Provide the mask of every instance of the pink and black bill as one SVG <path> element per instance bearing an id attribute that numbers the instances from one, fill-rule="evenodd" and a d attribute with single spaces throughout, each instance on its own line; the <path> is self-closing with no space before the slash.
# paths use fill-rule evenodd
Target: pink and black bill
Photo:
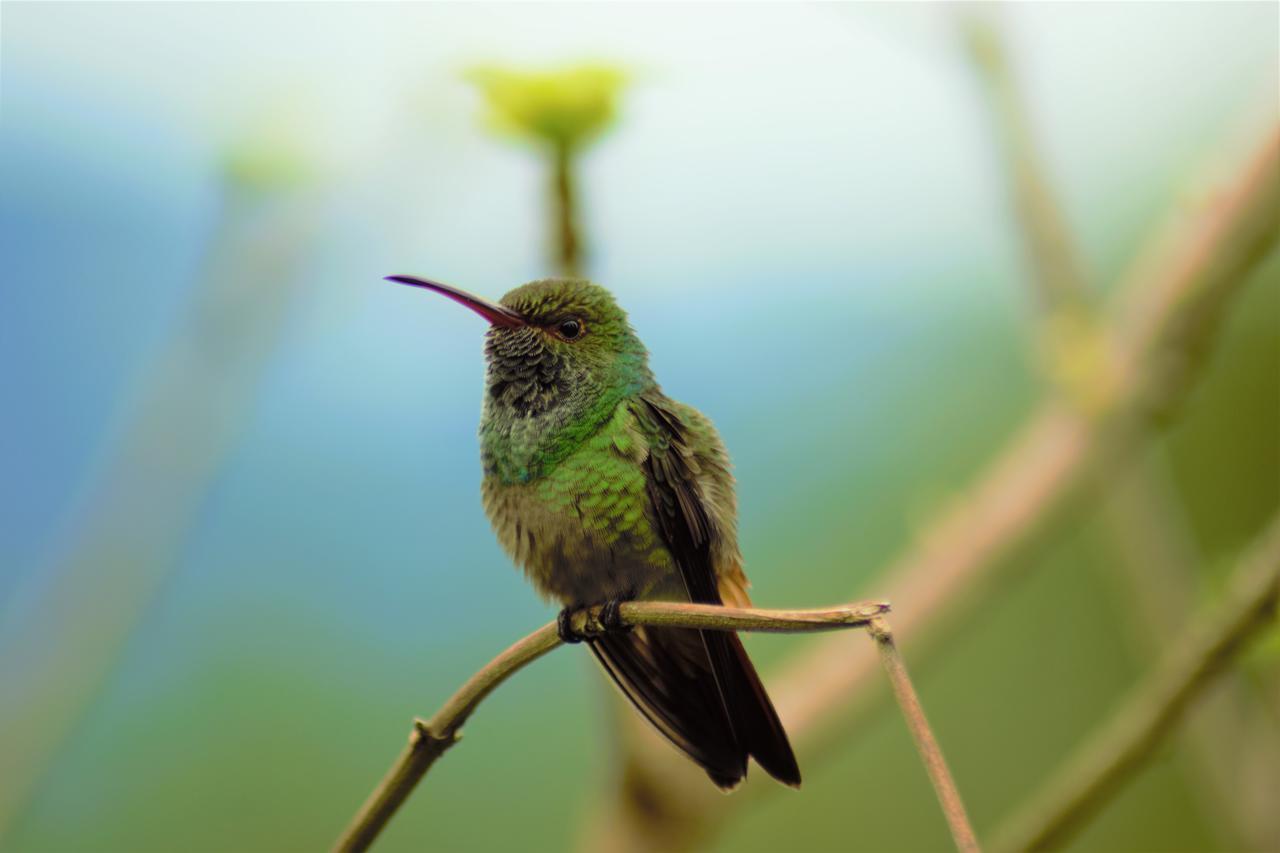
<path id="1" fill-rule="evenodd" d="M 447 284 L 414 276 L 402 275 L 385 276 L 385 280 L 434 291 L 470 309 L 496 326 L 515 328 L 527 325 L 526 319 L 519 313 L 511 309 Z"/>

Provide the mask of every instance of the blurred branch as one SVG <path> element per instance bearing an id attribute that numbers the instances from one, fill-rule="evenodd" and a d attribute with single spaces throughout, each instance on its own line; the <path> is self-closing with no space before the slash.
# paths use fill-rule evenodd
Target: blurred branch
<path id="1" fill-rule="evenodd" d="M 998 835 L 997 849 L 1015 851 L 1059 848 L 1109 798 L 1153 750 L 1200 693 L 1245 647 L 1249 639 L 1274 621 L 1280 593 L 1280 515 L 1275 516 L 1242 562 L 1223 602 L 1210 617 L 1193 626 L 1157 668 L 1109 720 L 1068 762 L 1056 777 Z"/>
<path id="2" fill-rule="evenodd" d="M 976 597 L 977 591 L 1017 548 L 1032 540 L 1070 499 L 1098 462 L 1112 425 L 1155 404 L 1171 410 L 1188 393 L 1191 370 L 1178 373 L 1184 381 L 1176 384 L 1143 367 L 1178 351 L 1179 342 L 1201 338 L 1197 323 L 1215 327 L 1231 296 L 1247 281 L 1249 272 L 1275 245 L 1280 219 L 1280 133 L 1273 129 L 1233 182 L 1195 218 L 1176 229 L 1180 235 L 1163 243 L 1173 248 L 1170 259 L 1154 267 L 1160 279 L 1131 279 L 1124 304 L 1145 303 L 1153 317 L 1139 324 L 1122 311 L 1108 329 L 1114 379 L 1102 406 L 1089 417 L 1054 400 L 1046 401 L 961 504 L 938 520 L 917 545 L 887 571 L 883 590 L 898 604 L 895 619 L 917 643 L 936 639 L 946 622 L 956 624 Z M 829 724 L 839 716 L 845 702 L 865 685 L 872 662 L 831 640 L 818 641 L 784 671 L 777 694 L 802 743 L 814 747 L 830 735 Z M 805 683 L 826 686 L 816 694 L 805 691 Z M 1162 294 L 1161 301 L 1139 296 L 1151 292 Z"/>
<path id="3" fill-rule="evenodd" d="M 824 610 L 768 610 L 666 602 L 627 602 L 618 607 L 619 622 L 626 626 L 676 627 L 726 631 L 807 632 L 866 627 L 873 636 L 894 689 L 960 850 L 973 852 L 978 849 L 962 803 L 883 617 L 890 610 L 886 603 L 865 602 Z M 436 760 L 459 739 L 461 727 L 484 699 L 511 675 L 561 645 L 557 623 L 552 622 L 516 643 L 476 673 L 429 721 L 416 720 L 409 744 L 334 846 L 336 851 L 362 851 L 368 848 Z M 586 635 L 604 633 L 601 606 L 576 611 L 569 620 L 574 632 Z"/>
<path id="4" fill-rule="evenodd" d="M 572 148 L 565 144 L 556 144 L 552 153 L 552 182 L 553 218 L 557 225 L 557 242 L 558 262 L 561 274 L 567 277 L 578 277 L 581 273 L 581 256 L 578 220 L 576 186 Z"/>
<path id="5" fill-rule="evenodd" d="M 1022 226 L 1029 258 L 1035 274 L 1032 278 L 1042 307 L 1049 314 L 1087 299 L 1085 279 L 1066 224 L 1045 171 L 1018 81 L 1011 70 L 997 29 L 972 14 L 965 19 L 965 35 L 970 54 L 981 78 L 991 109 L 994 125 L 1002 145 L 1017 220 Z"/>
<path id="6" fill-rule="evenodd" d="M 966 18 L 966 40 L 991 106 L 991 119 L 1004 143 L 1004 158 L 1017 221 L 1023 235 L 1040 309 L 1040 344 L 1047 379 L 1070 400 L 1088 408 L 1098 383 L 1094 374 L 1103 367 L 1095 345 L 1101 326 L 1069 229 L 1044 167 L 1022 94 L 997 24 L 975 14 Z M 1093 486 L 1106 497 L 1101 513 L 1116 542 L 1127 608 L 1139 618 L 1127 626 L 1145 653 L 1157 653 L 1180 629 L 1193 608 L 1198 559 L 1180 501 L 1158 463 L 1142 452 L 1144 426 L 1136 417 L 1116 425 L 1116 440 L 1104 443 L 1099 453 L 1107 457 Z M 1272 783 L 1280 783 L 1280 737 L 1269 723 L 1240 732 L 1240 721 L 1255 717 L 1257 694 L 1239 674 L 1227 674 L 1222 689 L 1184 731 L 1184 739 L 1197 768 L 1188 780 L 1213 813 L 1227 815 L 1237 843 L 1259 848 L 1274 846 L 1278 826 L 1275 811 L 1264 799 L 1241 796 L 1235 785 L 1238 767 L 1248 754 L 1259 757 L 1259 766 L 1272 768 Z"/>
<path id="7" fill-rule="evenodd" d="M 315 222 L 315 195 L 300 191 L 299 152 L 292 148 L 287 157 L 264 156 L 262 140 L 252 137 L 229 153 L 223 174 L 223 196 L 218 225 L 185 316 L 177 324 L 169 341 L 149 360 L 133 405 L 127 409 L 121 428 L 102 454 L 103 463 L 57 561 L 39 571 L 30 586 L 4 603 L 0 628 L 0 732 L 0 837 L 24 805 L 61 742 L 86 709 L 175 558 L 213 476 L 234 439 L 263 365 L 272 353 L 299 284 L 294 273 Z"/>
<path id="8" fill-rule="evenodd" d="M 1045 401 L 976 483 L 964 500 L 936 520 L 912 548 L 886 570 L 881 588 L 896 603 L 895 619 L 917 649 L 934 647 L 947 628 L 961 622 L 997 570 L 1046 528 L 1097 468 L 1110 441 L 1131 439 L 1133 432 L 1115 427 L 1152 412 L 1173 412 L 1189 392 L 1196 366 L 1203 362 L 1222 314 L 1259 262 L 1275 247 L 1280 225 L 1280 132 L 1272 127 L 1259 148 L 1213 200 L 1173 226 L 1159 242 L 1163 252 L 1128 276 L 1099 343 L 1106 371 L 1089 409 L 1066 405 L 1055 396 Z M 871 709 L 875 656 L 837 637 L 817 640 L 771 679 L 775 704 L 799 751 L 817 759 Z M 685 771 L 656 749 L 635 754 L 617 801 L 611 805 L 594 837 L 621 839 L 628 849 L 673 849 L 690 846 L 713 832 L 726 816 L 730 803 L 699 794 L 679 782 Z M 680 830 L 680 837 L 656 836 L 655 813 Z M 746 799 L 737 796 L 731 806 L 739 808 Z"/>

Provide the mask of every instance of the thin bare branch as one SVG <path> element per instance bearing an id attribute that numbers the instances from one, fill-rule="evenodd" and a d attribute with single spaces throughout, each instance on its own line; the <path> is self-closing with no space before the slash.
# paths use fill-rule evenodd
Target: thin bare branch
<path id="1" fill-rule="evenodd" d="M 368 848 L 435 761 L 460 739 L 459 730 L 480 702 L 505 680 L 529 664 L 561 645 L 555 622 L 539 629 L 511 646 L 469 679 L 430 720 L 416 719 L 406 748 L 346 829 L 334 849 L 338 851 L 360 851 Z"/>
<path id="2" fill-rule="evenodd" d="M 930 726 L 887 622 L 882 616 L 871 620 L 869 630 L 876 643 L 882 665 L 889 679 L 895 696 L 934 788 L 958 850 L 968 853 L 976 853 L 980 848 L 953 778 Z"/>
<path id="3" fill-rule="evenodd" d="M 435 761 L 459 740 L 461 728 L 483 699 L 513 674 L 563 644 L 554 621 L 518 641 L 475 674 L 428 720 L 415 720 L 409 743 L 335 845 L 335 851 L 366 851 Z M 771 610 L 666 602 L 627 602 L 617 609 L 621 624 L 631 626 L 677 627 L 730 631 L 756 631 L 782 633 L 809 632 L 865 627 L 889 611 L 888 603 L 865 602 L 833 608 L 809 610 Z M 587 634 L 604 632 L 600 606 L 579 611 L 569 620 L 574 631 Z"/>
<path id="4" fill-rule="evenodd" d="M 1280 593 L 1280 515 L 1276 516 L 1246 557 L 1232 582 L 1225 600 L 1210 617 L 1195 625 L 1139 688 L 1066 765 L 1062 771 L 999 834 L 995 849 L 1015 851 L 1059 848 L 1093 814 L 1154 749 L 1200 693 L 1238 655 L 1252 636 L 1274 621 Z"/>

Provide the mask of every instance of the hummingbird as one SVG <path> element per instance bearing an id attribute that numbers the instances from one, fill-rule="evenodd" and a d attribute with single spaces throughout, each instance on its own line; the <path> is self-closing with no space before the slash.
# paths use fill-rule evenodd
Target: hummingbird
<path id="1" fill-rule="evenodd" d="M 665 396 L 650 369 L 647 351 L 612 295 L 600 285 L 577 279 L 544 279 L 516 287 L 495 303 L 444 283 L 396 274 L 387 280 L 435 291 L 472 310 L 490 323 L 485 338 L 486 377 L 479 437 L 483 471 L 482 504 L 501 545 L 543 596 L 561 603 L 561 637 L 571 642 L 585 641 L 603 669 L 640 714 L 724 790 L 733 790 L 746 776 L 749 756 L 779 782 L 798 788 L 801 776 L 785 730 L 736 633 L 647 626 L 574 637 L 566 615 L 581 607 L 604 604 L 606 617 L 623 600 L 655 600 L 751 606 L 737 540 L 735 485 L 727 452 L 712 422 L 698 410 Z"/>

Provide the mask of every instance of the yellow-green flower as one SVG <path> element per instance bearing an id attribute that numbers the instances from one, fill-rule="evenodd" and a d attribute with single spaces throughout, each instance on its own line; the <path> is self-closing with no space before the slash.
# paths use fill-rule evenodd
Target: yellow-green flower
<path id="1" fill-rule="evenodd" d="M 224 148 L 222 159 L 225 175 L 239 185 L 264 190 L 273 190 L 294 188 L 317 179 L 317 169 L 308 142 L 315 135 L 307 114 L 298 108 L 288 109 L 280 108 L 269 114 L 258 116 L 243 125 Z"/>
<path id="2" fill-rule="evenodd" d="M 517 71 L 495 67 L 475 68 L 467 76 L 480 87 L 490 107 L 489 123 L 499 131 L 550 143 L 559 147 L 574 147 L 598 135 L 609 127 L 615 118 L 618 96 L 626 81 L 625 75 L 617 68 L 601 64 L 588 64 L 540 72 Z"/>

